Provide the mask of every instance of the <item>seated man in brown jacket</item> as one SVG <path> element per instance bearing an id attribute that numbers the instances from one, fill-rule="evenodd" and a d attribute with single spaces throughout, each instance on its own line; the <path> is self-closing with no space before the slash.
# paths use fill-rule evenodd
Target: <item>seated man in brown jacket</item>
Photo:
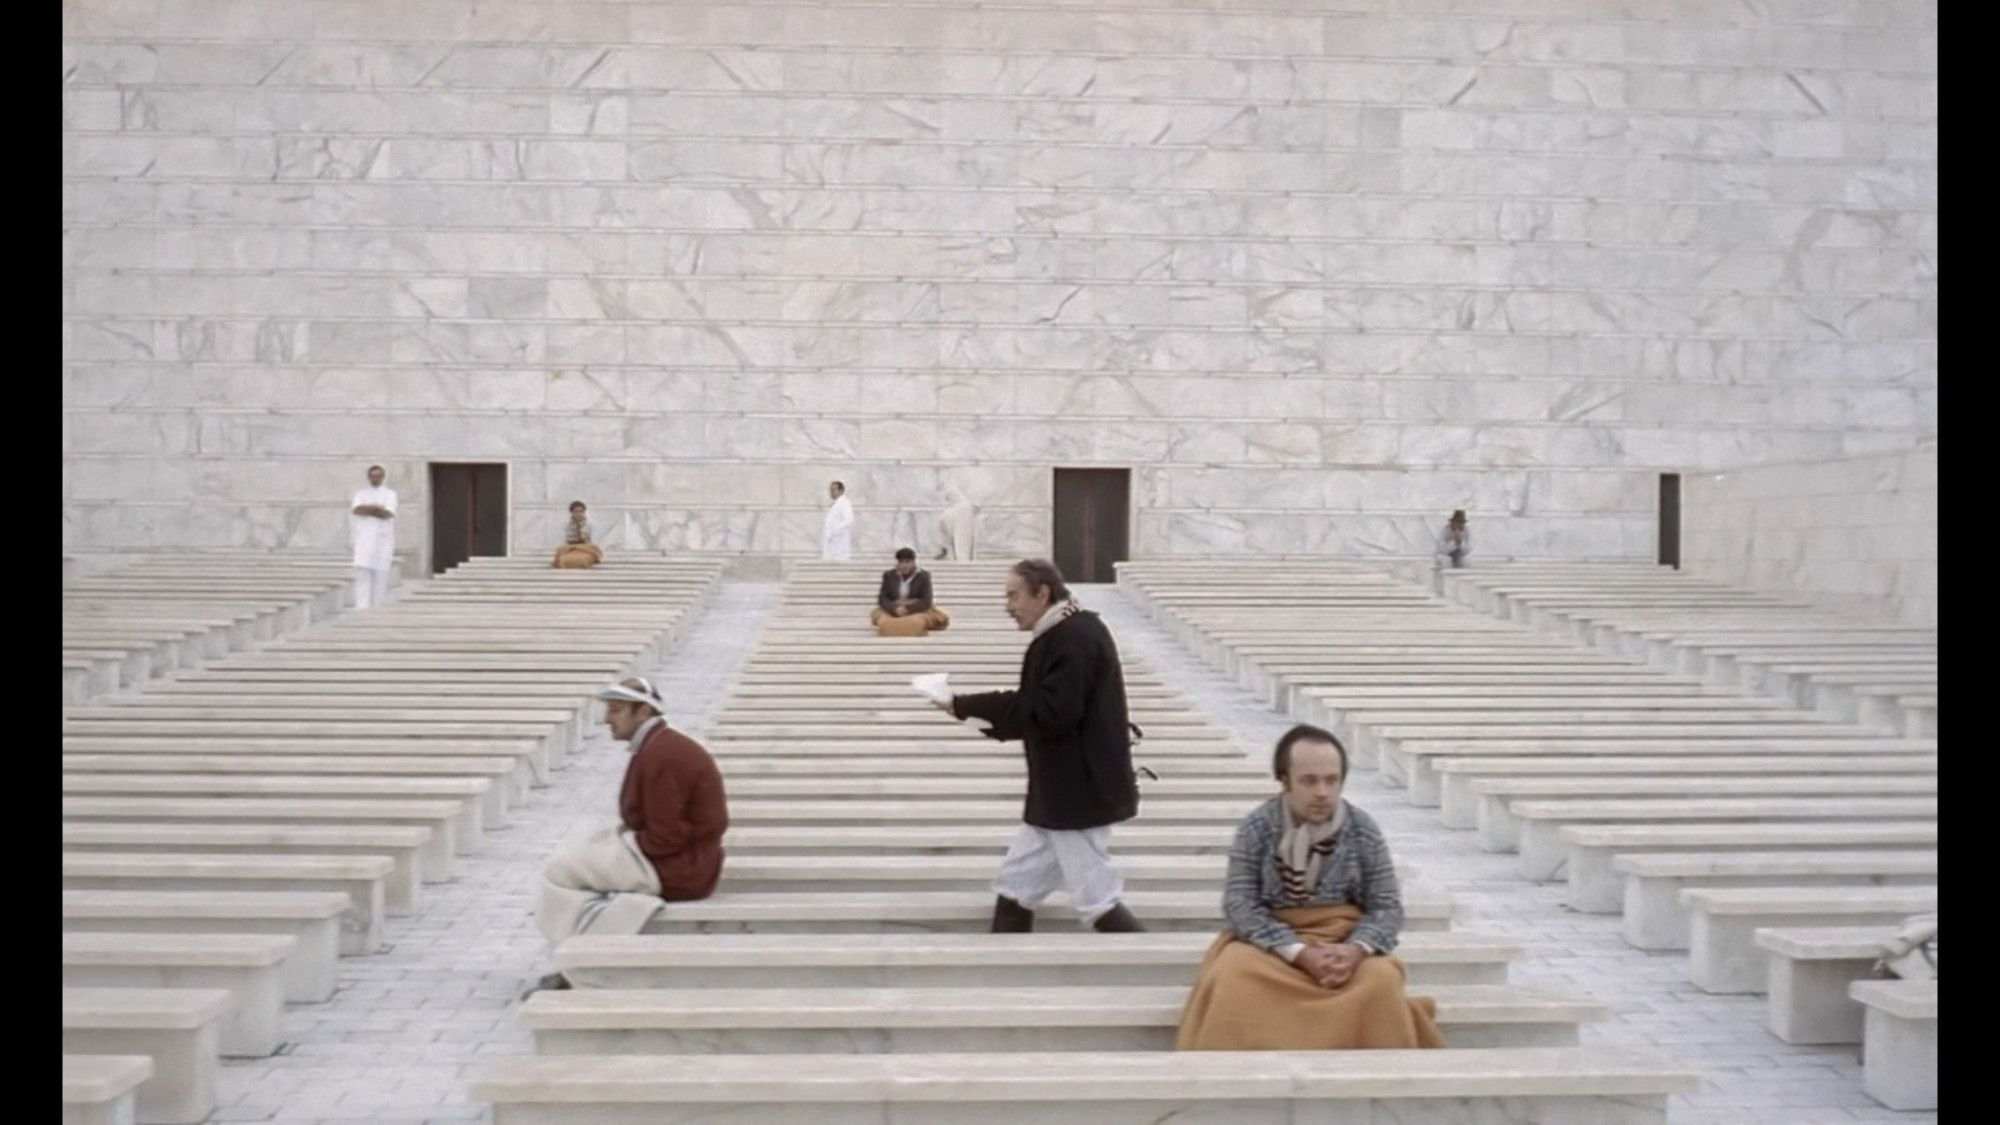
<path id="1" fill-rule="evenodd" d="M 896 566 L 883 573 L 878 595 L 878 606 L 870 615 L 871 622 L 882 636 L 921 636 L 929 631 L 946 629 L 950 620 L 948 615 L 934 604 L 931 575 L 917 566 L 915 551 L 905 546 L 896 553 Z"/>
<path id="2" fill-rule="evenodd" d="M 574 933 L 625 935 L 638 934 L 666 902 L 704 899 L 715 892 L 724 862 L 721 841 L 729 823 L 724 784 L 713 760 L 701 745 L 667 725 L 660 695 L 648 680 L 634 676 L 597 694 L 606 703 L 606 723 L 614 737 L 626 742 L 630 758 L 619 796 L 619 822 L 590 828 L 568 839 L 544 868 L 537 923 L 552 946 Z M 536 988 L 568 988 L 560 973 L 544 977 Z"/>

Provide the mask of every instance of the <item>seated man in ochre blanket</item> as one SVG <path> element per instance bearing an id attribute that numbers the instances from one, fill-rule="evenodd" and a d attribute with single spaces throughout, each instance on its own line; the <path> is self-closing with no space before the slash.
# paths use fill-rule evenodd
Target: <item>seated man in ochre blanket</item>
<path id="1" fill-rule="evenodd" d="M 586 505 L 578 499 L 569 506 L 570 520 L 565 526 L 565 544 L 555 552 L 553 563 L 554 568 L 573 569 L 590 568 L 601 563 L 604 557 L 601 548 L 594 543 L 587 515 Z"/>
<path id="2" fill-rule="evenodd" d="M 1229 928 L 1211 945 L 1202 963 L 1176 1035 L 1177 1049 L 1270 1050 L 1443 1047 L 1431 998 L 1405 996 L 1405 966 L 1393 955 L 1403 920 L 1397 876 L 1384 838 L 1374 819 L 1340 797 L 1347 769 L 1345 750 L 1329 731 L 1302 724 L 1285 733 L 1276 747 L 1272 769 L 1284 791 L 1250 813 L 1237 830 L 1227 871 L 1224 908 Z"/>
<path id="3" fill-rule="evenodd" d="M 950 617 L 934 605 L 931 574 L 917 567 L 914 549 L 905 547 L 897 551 L 895 567 L 883 573 L 878 595 L 878 607 L 871 612 L 870 620 L 882 636 L 921 636 L 930 631 L 946 629 Z"/>

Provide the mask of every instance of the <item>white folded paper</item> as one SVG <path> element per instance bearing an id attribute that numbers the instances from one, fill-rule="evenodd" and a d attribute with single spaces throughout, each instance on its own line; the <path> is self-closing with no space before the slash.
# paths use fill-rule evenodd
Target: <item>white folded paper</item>
<path id="1" fill-rule="evenodd" d="M 949 673 L 934 673 L 912 677 L 911 687 L 919 694 L 941 706 L 948 706 L 955 696 L 949 685 Z M 991 728 L 991 723 L 979 717 L 969 717 L 962 721 L 975 728 L 983 731 Z"/>

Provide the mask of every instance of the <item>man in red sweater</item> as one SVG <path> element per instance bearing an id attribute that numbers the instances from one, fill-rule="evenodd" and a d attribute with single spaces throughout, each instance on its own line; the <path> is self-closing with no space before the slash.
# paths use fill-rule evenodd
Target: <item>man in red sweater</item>
<path id="1" fill-rule="evenodd" d="M 577 933 L 637 934 L 666 901 L 699 900 L 713 894 L 723 865 L 722 838 L 729 824 L 722 776 L 704 747 L 668 726 L 660 694 L 647 679 L 634 677 L 611 686 L 595 696 L 606 704 L 606 724 L 614 737 L 626 742 L 630 758 L 619 795 L 619 822 L 568 840 L 545 867 L 537 921 L 551 945 Z M 543 978 L 536 988 L 567 988 L 560 973 Z"/>

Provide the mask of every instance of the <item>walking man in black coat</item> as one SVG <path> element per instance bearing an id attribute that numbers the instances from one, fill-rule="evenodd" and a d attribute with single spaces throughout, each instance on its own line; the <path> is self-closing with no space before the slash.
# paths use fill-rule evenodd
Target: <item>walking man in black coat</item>
<path id="1" fill-rule="evenodd" d="M 1145 929 L 1121 901 L 1124 885 L 1108 851 L 1111 825 L 1134 818 L 1138 805 L 1126 696 L 1116 643 L 1099 616 L 1082 609 L 1071 597 L 1059 570 L 1047 560 L 1027 560 L 1013 566 L 1006 585 L 1006 608 L 1019 627 L 1034 637 L 1023 657 L 1018 690 L 956 695 L 945 707 L 958 719 L 984 719 L 988 738 L 1023 741 L 1029 776 L 1023 819 L 992 886 L 997 895 L 992 932 L 1026 932 L 1033 929 L 1035 907 L 1056 890 L 1065 890 L 1082 919 L 1100 932 L 1131 932 Z"/>

